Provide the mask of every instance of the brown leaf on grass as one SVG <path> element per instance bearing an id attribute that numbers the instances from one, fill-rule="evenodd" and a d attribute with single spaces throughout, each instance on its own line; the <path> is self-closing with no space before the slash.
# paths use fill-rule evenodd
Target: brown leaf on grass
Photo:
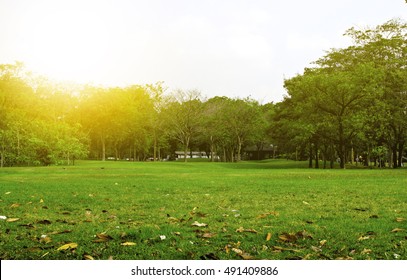
<path id="1" fill-rule="evenodd" d="M 26 224 L 21 224 L 18 226 L 23 227 L 30 229 L 32 229 L 36 227 L 34 226 L 30 223 Z"/>
<path id="2" fill-rule="evenodd" d="M 278 252 L 285 251 L 297 252 L 301 252 L 300 250 L 289 248 L 285 248 L 278 246 L 273 246 L 272 248 L 276 251 L 280 251 Z"/>
<path id="3" fill-rule="evenodd" d="M 271 233 L 267 233 L 266 240 L 266 241 L 270 241 L 271 240 L 272 234 Z"/>
<path id="4" fill-rule="evenodd" d="M 205 232 L 207 233 L 202 234 L 202 238 L 211 238 L 217 235 L 217 233 Z"/>
<path id="5" fill-rule="evenodd" d="M 361 253 L 363 255 L 364 254 L 368 254 L 372 253 L 372 250 L 371 249 L 367 249 L 365 247 Z"/>
<path id="6" fill-rule="evenodd" d="M 21 219 L 19 218 L 9 218 L 5 220 L 7 221 L 5 222 L 15 222 Z"/>
<path id="7" fill-rule="evenodd" d="M 324 246 L 327 242 L 327 240 L 321 240 L 320 243 L 321 246 Z"/>
<path id="8" fill-rule="evenodd" d="M 242 259 L 247 260 L 253 260 L 254 258 L 254 257 L 240 249 L 236 248 L 232 248 L 233 253 L 234 252 L 242 258 Z"/>
<path id="9" fill-rule="evenodd" d="M 196 221 L 195 222 L 191 224 L 191 226 L 202 227 L 207 227 L 207 224 L 203 223 L 198 223 L 200 222 Z"/>
<path id="10" fill-rule="evenodd" d="M 297 232 L 296 235 L 297 238 L 308 239 L 313 239 L 312 235 L 306 231 L 304 229 L 303 231 Z"/>
<path id="11" fill-rule="evenodd" d="M 390 232 L 394 232 L 393 233 L 405 231 L 405 229 L 397 228 L 394 229 Z"/>
<path id="12" fill-rule="evenodd" d="M 78 247 L 78 244 L 76 243 L 67 243 L 67 244 L 60 246 L 57 250 L 59 251 L 63 251 L 71 249 L 74 249 Z"/>
<path id="13" fill-rule="evenodd" d="M 13 204 L 9 207 L 12 208 L 16 208 L 20 206 L 20 204 L 16 203 Z"/>
<path id="14" fill-rule="evenodd" d="M 99 233 L 101 234 L 96 234 L 97 239 L 92 242 L 96 243 L 100 243 L 107 242 L 113 239 L 111 236 L 104 233 Z"/>
<path id="15" fill-rule="evenodd" d="M 279 234 L 279 239 L 284 242 L 295 242 L 297 240 L 297 236 L 293 234 L 288 233 L 284 233 L 280 235 Z"/>
<path id="16" fill-rule="evenodd" d="M 170 217 L 172 216 L 168 217 L 169 224 L 170 223 L 179 223 L 180 221 L 180 220 L 174 217 Z"/>
<path id="17" fill-rule="evenodd" d="M 65 230 L 61 231 L 54 231 L 50 233 L 49 234 L 49 235 L 53 235 L 62 234 L 70 233 L 73 231 L 71 230 Z"/>
<path id="18" fill-rule="evenodd" d="M 51 224 L 51 221 L 47 220 L 43 220 L 36 222 L 39 224 L 47 225 Z"/>
<path id="19" fill-rule="evenodd" d="M 311 249 L 315 252 L 322 252 L 322 249 L 320 247 L 312 246 L 311 245 Z"/>
<path id="20" fill-rule="evenodd" d="M 236 229 L 236 232 L 240 233 L 245 232 L 256 233 L 257 235 L 257 231 L 253 229 L 245 229 L 242 227 L 238 227 L 240 228 Z"/>
<path id="21" fill-rule="evenodd" d="M 396 218 L 396 222 L 402 222 L 406 220 L 407 219 L 403 218 L 399 217 L 400 218 Z"/>
<path id="22" fill-rule="evenodd" d="M 272 212 L 267 212 L 259 215 L 258 214 L 257 219 L 260 219 L 265 218 L 271 215 L 272 216 L 279 216 L 279 213 L 275 211 L 270 211 Z"/>
<path id="23" fill-rule="evenodd" d="M 45 236 L 41 236 L 40 241 L 39 239 L 40 243 L 42 243 L 47 244 L 53 241 L 52 240 L 50 237 L 43 235 Z"/>

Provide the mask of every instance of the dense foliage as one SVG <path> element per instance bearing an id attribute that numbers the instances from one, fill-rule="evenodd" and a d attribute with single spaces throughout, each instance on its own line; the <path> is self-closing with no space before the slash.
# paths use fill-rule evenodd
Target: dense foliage
<path id="1" fill-rule="evenodd" d="M 373 162 L 381 166 L 387 161 L 389 166 L 401 167 L 406 150 L 407 130 L 407 24 L 399 20 L 392 20 L 373 29 L 358 30 L 352 27 L 345 33 L 355 41 L 353 45 L 344 49 L 333 49 L 315 63 L 315 67 L 305 69 L 303 73 L 285 81 L 287 95 L 282 102 L 262 105 L 249 98 L 244 99 L 223 97 L 205 99 L 197 90 L 178 90 L 167 94 L 164 82 L 148 85 L 136 85 L 124 88 L 105 88 L 89 86 L 70 86 L 53 83 L 28 73 L 21 63 L 0 65 L 0 166 L 73 164 L 75 159 L 83 158 L 100 159 L 153 160 L 174 159 L 176 150 L 185 161 L 192 151 L 203 151 L 210 160 L 237 161 L 248 158 L 247 148 L 259 151 L 272 147 L 274 157 L 278 146 L 278 154 L 298 159 L 308 158 L 311 166 L 319 167 L 319 159 L 324 159 L 324 167 L 337 160 L 343 168 L 347 162 L 362 161 L 366 166 Z"/>

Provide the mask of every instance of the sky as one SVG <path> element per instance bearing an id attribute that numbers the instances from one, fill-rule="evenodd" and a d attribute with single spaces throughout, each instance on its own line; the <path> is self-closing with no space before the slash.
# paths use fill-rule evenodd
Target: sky
<path id="1" fill-rule="evenodd" d="M 339 1 L 311 0 L 114 0 L 0 0 L 0 64 L 21 61 L 32 71 L 58 81 L 67 81 L 104 86 L 121 87 L 137 84 L 149 84 L 162 81 L 169 91 L 178 89 L 187 90 L 199 90 L 205 97 L 224 96 L 235 98 L 252 98 L 262 103 L 281 101 L 286 93 L 283 86 L 284 80 L 299 74 L 314 61 L 321 57 L 332 48 L 344 48 L 353 42 L 342 34 L 351 27 L 362 28 L 376 26 L 394 18 L 407 19 L 407 5 L 405 0 L 343 0 Z"/>

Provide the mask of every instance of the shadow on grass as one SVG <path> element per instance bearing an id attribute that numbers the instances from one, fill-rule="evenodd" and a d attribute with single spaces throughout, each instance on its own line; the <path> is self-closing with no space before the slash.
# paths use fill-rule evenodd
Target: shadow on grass
<path id="1" fill-rule="evenodd" d="M 224 168 L 235 169 L 304 169 L 308 168 L 308 162 L 306 161 L 299 161 L 285 160 L 278 159 L 274 160 L 252 161 L 244 161 L 237 163 L 226 164 L 222 165 Z"/>

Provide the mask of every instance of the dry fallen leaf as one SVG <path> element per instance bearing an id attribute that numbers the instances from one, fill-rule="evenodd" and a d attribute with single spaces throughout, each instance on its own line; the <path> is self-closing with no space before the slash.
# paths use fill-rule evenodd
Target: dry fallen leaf
<path id="1" fill-rule="evenodd" d="M 370 236 L 362 236 L 357 239 L 360 241 L 370 239 Z"/>
<path id="2" fill-rule="evenodd" d="M 63 250 L 74 249 L 78 247 L 78 244 L 76 243 L 70 243 L 66 244 L 62 246 L 57 249 L 59 251 Z"/>
<path id="3" fill-rule="evenodd" d="M 84 260 L 94 260 L 94 258 L 90 255 L 85 254 L 84 257 L 83 255 Z"/>
<path id="4" fill-rule="evenodd" d="M 204 233 L 202 236 L 202 238 L 211 238 L 217 235 L 217 233 L 213 233 L 207 232 L 208 233 Z"/>
<path id="5" fill-rule="evenodd" d="M 372 250 L 370 249 L 366 249 L 366 248 L 360 253 L 363 254 L 368 254 L 372 253 Z"/>
<path id="6" fill-rule="evenodd" d="M 9 218 L 5 220 L 7 221 L 5 222 L 15 222 L 21 219 L 19 218 Z"/>
<path id="7" fill-rule="evenodd" d="M 405 230 L 400 228 L 396 228 L 391 231 L 392 232 L 400 232 Z"/>
<path id="8" fill-rule="evenodd" d="M 16 203 L 13 204 L 9 207 L 12 208 L 16 208 L 20 206 L 20 204 Z"/>
<path id="9" fill-rule="evenodd" d="M 322 249 L 320 247 L 312 246 L 311 245 L 311 249 L 316 252 L 322 252 Z"/>
<path id="10" fill-rule="evenodd" d="M 204 223 L 198 223 L 200 222 L 196 221 L 195 222 L 190 225 L 192 226 L 201 227 L 205 227 L 208 225 Z"/>
<path id="11" fill-rule="evenodd" d="M 40 242 L 46 244 L 47 244 L 53 241 L 52 240 L 50 237 L 49 237 L 45 235 L 43 235 L 42 237 L 41 235 Z"/>
<path id="12" fill-rule="evenodd" d="M 92 242 L 98 243 L 107 242 L 113 239 L 111 236 L 104 233 L 99 233 L 101 234 L 97 234 L 95 235 L 99 238 L 95 240 Z"/>
<path id="13" fill-rule="evenodd" d="M 324 246 L 327 242 L 327 240 L 321 240 L 320 243 L 321 246 Z"/>
<path id="14" fill-rule="evenodd" d="M 238 227 L 240 228 L 236 229 L 236 232 L 240 233 L 244 232 L 257 233 L 257 231 L 253 229 L 245 229 L 242 227 Z"/>
<path id="15" fill-rule="evenodd" d="M 125 242 L 120 244 L 123 246 L 134 246 L 137 244 L 134 242 Z"/>
<path id="16" fill-rule="evenodd" d="M 47 225 L 51 224 L 51 221 L 47 220 L 43 220 L 36 222 L 39 224 Z"/>
<path id="17" fill-rule="evenodd" d="M 266 237 L 266 241 L 270 241 L 272 236 L 271 232 L 270 234 L 269 232 Z"/>
<path id="18" fill-rule="evenodd" d="M 278 246 L 273 246 L 273 249 L 277 251 L 287 251 L 298 252 L 302 252 L 299 250 L 289 248 L 285 248 Z"/>
<path id="19" fill-rule="evenodd" d="M 258 219 L 265 218 L 271 215 L 274 216 L 279 216 L 279 213 L 274 211 L 270 212 L 268 212 L 261 214 L 257 216 Z"/>
<path id="20" fill-rule="evenodd" d="M 284 233 L 279 236 L 279 238 L 280 240 L 286 242 L 295 242 L 297 240 L 297 236 L 293 234 L 288 233 Z"/>
<path id="21" fill-rule="evenodd" d="M 401 217 L 397 218 L 396 219 L 397 222 L 402 222 L 406 220 L 405 218 L 399 218 Z"/>

